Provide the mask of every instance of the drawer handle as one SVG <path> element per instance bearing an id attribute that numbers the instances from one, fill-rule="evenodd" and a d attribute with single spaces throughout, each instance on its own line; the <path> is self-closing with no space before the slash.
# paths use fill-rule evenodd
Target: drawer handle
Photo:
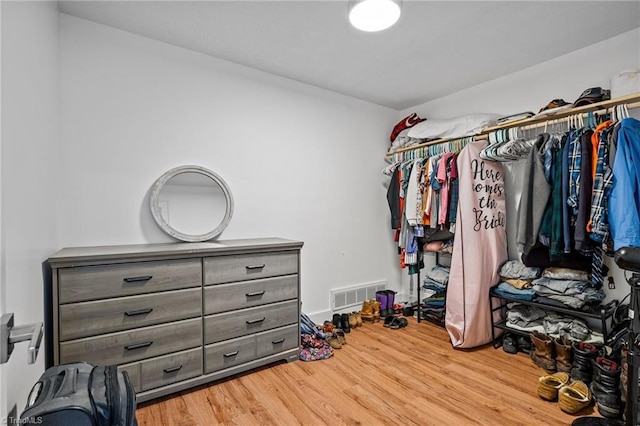
<path id="1" fill-rule="evenodd" d="M 125 349 L 130 350 L 132 350 L 146 347 L 150 346 L 153 342 L 154 341 L 145 341 L 147 342 L 143 342 L 125 346 Z"/>
<path id="2" fill-rule="evenodd" d="M 272 344 L 279 344 L 284 342 L 285 340 L 285 338 L 282 338 L 274 341 L 272 341 Z"/>
<path id="3" fill-rule="evenodd" d="M 125 314 L 127 316 L 133 316 L 147 314 L 153 311 L 153 308 L 144 308 L 146 309 L 141 309 L 129 311 L 126 311 Z"/>
<path id="4" fill-rule="evenodd" d="M 180 365 L 178 366 L 169 368 L 162 370 L 166 373 L 171 373 L 177 371 L 178 371 L 184 366 Z"/>
<path id="5" fill-rule="evenodd" d="M 249 325 L 259 323 L 265 321 L 266 317 L 261 317 L 263 318 L 252 320 L 247 320 L 246 323 L 247 324 Z"/>
<path id="6" fill-rule="evenodd" d="M 223 354 L 223 357 L 228 358 L 228 357 L 232 357 L 238 354 L 240 352 L 238 351 L 233 351 L 235 352 L 231 352 L 229 353 Z"/>
<path id="7" fill-rule="evenodd" d="M 128 283 L 144 282 L 148 281 L 152 279 L 152 276 L 140 276 L 138 277 L 130 277 L 124 278 L 124 281 Z"/>
<path id="8" fill-rule="evenodd" d="M 262 265 L 250 265 L 246 266 L 246 269 L 249 270 L 253 270 L 262 269 L 267 265 L 263 264 L 260 264 Z"/>
<path id="9" fill-rule="evenodd" d="M 246 293 L 246 297 L 251 297 L 260 296 L 265 294 L 265 291 L 262 291 L 258 292 Z"/>

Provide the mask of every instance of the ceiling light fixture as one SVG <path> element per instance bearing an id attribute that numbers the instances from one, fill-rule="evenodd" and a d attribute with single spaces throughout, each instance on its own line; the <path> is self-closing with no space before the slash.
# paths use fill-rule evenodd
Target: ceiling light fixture
<path id="1" fill-rule="evenodd" d="M 390 27 L 397 22 L 401 14 L 399 0 L 354 0 L 349 2 L 348 13 L 350 23 L 356 28 L 363 31 L 370 32 L 380 31 Z"/>

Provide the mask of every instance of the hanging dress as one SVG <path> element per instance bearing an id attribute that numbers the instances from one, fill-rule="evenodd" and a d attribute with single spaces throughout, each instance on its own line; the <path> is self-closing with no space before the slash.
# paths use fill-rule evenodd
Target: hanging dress
<path id="1" fill-rule="evenodd" d="M 491 341 L 492 321 L 489 302 L 489 289 L 499 282 L 498 270 L 503 263 L 508 260 L 506 228 L 506 209 L 504 189 L 504 172 L 502 163 L 483 160 L 479 153 L 488 145 L 488 141 L 475 141 L 468 144 L 460 153 L 457 160 L 459 195 L 454 243 L 446 301 L 446 311 L 445 324 L 454 348 L 469 348 L 482 345 Z"/>

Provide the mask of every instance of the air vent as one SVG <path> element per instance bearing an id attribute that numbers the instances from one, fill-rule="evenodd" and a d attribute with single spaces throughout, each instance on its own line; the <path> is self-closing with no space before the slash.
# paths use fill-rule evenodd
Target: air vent
<path id="1" fill-rule="evenodd" d="M 378 291 L 387 289 L 387 281 L 380 281 L 361 285 L 330 290 L 332 311 L 340 311 L 355 306 L 361 306 L 362 302 L 366 300 L 375 299 L 375 293 Z"/>

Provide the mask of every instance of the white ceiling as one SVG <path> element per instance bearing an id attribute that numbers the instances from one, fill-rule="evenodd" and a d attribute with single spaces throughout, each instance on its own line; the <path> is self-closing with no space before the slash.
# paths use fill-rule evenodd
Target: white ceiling
<path id="1" fill-rule="evenodd" d="M 401 19 L 394 27 L 379 33 L 363 33 L 350 27 L 347 21 L 347 1 L 237 1 L 60 1 L 59 5 L 62 12 L 271 73 L 399 110 L 411 107 L 465 88 L 500 77 L 620 34 L 640 26 L 640 1 L 404 1 Z"/>

